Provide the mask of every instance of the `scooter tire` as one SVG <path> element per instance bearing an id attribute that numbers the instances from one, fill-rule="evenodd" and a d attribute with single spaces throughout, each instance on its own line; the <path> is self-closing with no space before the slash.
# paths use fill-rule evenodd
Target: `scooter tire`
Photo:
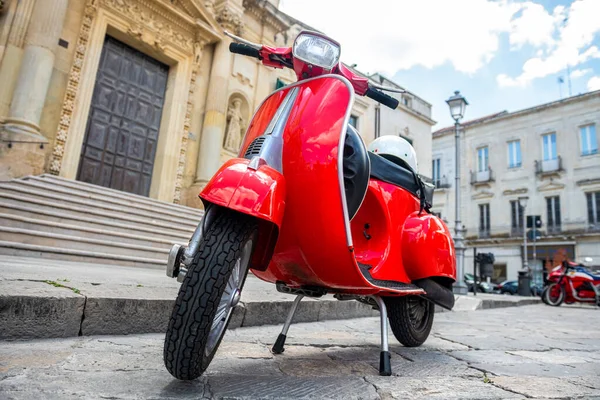
<path id="1" fill-rule="evenodd" d="M 562 285 L 558 285 L 558 283 L 553 283 L 549 285 L 548 284 L 545 295 L 545 303 L 551 306 L 560 306 L 563 302 L 565 300 L 566 294 L 564 287 Z M 558 298 L 556 299 L 551 298 L 551 295 L 552 289 L 557 286 L 558 286 L 559 294 Z"/>
<path id="2" fill-rule="evenodd" d="M 435 309 L 435 305 L 431 302 L 419 296 L 400 296 L 398 297 L 384 297 L 388 314 L 388 318 L 393 334 L 400 343 L 406 347 L 417 347 L 423 344 L 429 336 L 433 324 Z"/>
<path id="3" fill-rule="evenodd" d="M 256 244 L 257 226 L 255 221 L 243 214 L 227 211 L 217 217 L 207 230 L 182 283 L 169 322 L 165 339 L 163 355 L 165 367 L 172 376 L 180 380 L 192 380 L 197 378 L 206 370 L 213 358 L 227 329 L 234 307 L 228 306 L 224 319 L 218 324 L 219 330 L 214 332 L 215 317 L 232 275 L 232 271 L 236 268 L 239 292 L 241 292 L 248 270 L 249 260 L 244 267 L 235 265 L 242 258 L 243 251 L 249 249 L 251 256 Z M 211 343 L 207 351 L 210 336 Z M 244 253 L 243 260 L 248 257 Z M 214 346 L 211 351 L 210 346 Z"/>

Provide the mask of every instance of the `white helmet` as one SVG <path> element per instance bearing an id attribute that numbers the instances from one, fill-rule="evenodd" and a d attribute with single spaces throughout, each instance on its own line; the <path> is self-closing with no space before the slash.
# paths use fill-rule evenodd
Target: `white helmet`
<path id="1" fill-rule="evenodd" d="M 411 168 L 416 174 L 418 171 L 416 153 L 411 144 L 405 139 L 398 136 L 390 135 L 386 135 L 376 139 L 368 146 L 368 150 L 392 161 L 396 163 L 400 162 L 405 164 Z"/>

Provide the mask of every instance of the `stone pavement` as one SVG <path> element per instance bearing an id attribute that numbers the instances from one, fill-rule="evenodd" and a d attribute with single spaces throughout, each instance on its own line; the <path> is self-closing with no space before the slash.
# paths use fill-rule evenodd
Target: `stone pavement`
<path id="1" fill-rule="evenodd" d="M 213 362 L 204 376 L 194 382 L 181 382 L 173 379 L 163 367 L 162 358 L 163 335 L 157 334 L 0 342 L 0 399 L 79 399 L 83 398 L 138 399 L 183 399 L 202 398 L 257 399 L 490 399 L 557 398 L 600 399 L 600 310 L 587 306 L 563 306 L 556 308 L 541 304 L 481 311 L 455 312 L 436 315 L 433 332 L 428 341 L 420 348 L 404 348 L 391 337 L 393 377 L 378 377 L 379 337 L 377 318 L 295 324 L 290 329 L 286 352 L 275 357 L 269 350 L 279 331 L 276 326 L 239 328 L 228 332 Z"/>
<path id="2" fill-rule="evenodd" d="M 168 278 L 163 270 L 134 267 L 127 267 L 35 258 L 0 256 L 0 338 L 40 338 L 99 335 L 104 334 L 123 334 L 165 332 L 179 285 L 175 279 Z M 236 308 L 230 327 L 253 326 L 283 323 L 295 296 L 278 293 L 274 285 L 261 281 L 250 274 L 242 293 L 241 304 Z M 363 317 L 378 315 L 369 306 L 353 301 L 336 301 L 331 295 L 318 300 L 303 299 L 294 319 L 299 322 L 309 322 Z M 472 310 L 480 308 L 492 308 L 528 304 L 539 302 L 538 298 L 521 298 L 514 296 L 478 295 L 477 298 L 460 296 L 454 310 Z"/>

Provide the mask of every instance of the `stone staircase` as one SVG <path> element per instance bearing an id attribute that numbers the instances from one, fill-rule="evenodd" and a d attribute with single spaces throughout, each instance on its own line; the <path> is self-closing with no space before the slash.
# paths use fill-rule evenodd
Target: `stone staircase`
<path id="1" fill-rule="evenodd" d="M 41 175 L 22 178 L 0 183 L 0 255 L 9 255 L 130 266 L 165 268 L 169 250 L 173 243 L 187 243 L 204 211 L 163 202 L 148 198 L 81 182 L 69 180 L 51 175 Z"/>

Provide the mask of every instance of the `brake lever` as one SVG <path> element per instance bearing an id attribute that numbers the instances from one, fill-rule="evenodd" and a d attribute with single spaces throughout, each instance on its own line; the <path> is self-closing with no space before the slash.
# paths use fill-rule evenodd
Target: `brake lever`
<path id="1" fill-rule="evenodd" d="M 235 41 L 246 45 L 260 51 L 263 47 L 262 45 L 258 44 L 252 42 L 235 35 L 225 30 L 224 33 L 227 36 L 235 40 Z"/>
<path id="2" fill-rule="evenodd" d="M 399 93 L 406 93 L 407 91 L 403 89 L 398 89 L 384 86 L 371 82 L 369 82 L 369 86 L 373 88 L 375 88 L 384 91 Z"/>

